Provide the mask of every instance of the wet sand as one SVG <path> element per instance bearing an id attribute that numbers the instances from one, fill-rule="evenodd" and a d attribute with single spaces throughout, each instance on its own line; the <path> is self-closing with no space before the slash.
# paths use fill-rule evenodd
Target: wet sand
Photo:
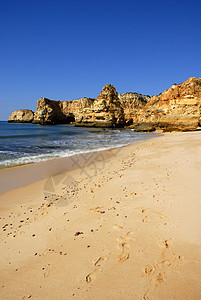
<path id="1" fill-rule="evenodd" d="M 190 133 L 173 133 L 117 149 L 85 155 L 72 161 L 72 166 L 66 172 L 50 177 L 44 172 L 44 164 L 35 164 L 27 173 L 22 171 L 25 166 L 8 169 L 4 185 L 6 189 L 15 186 L 16 171 L 20 182 L 26 183 L 31 178 L 30 184 L 0 194 L 0 264 L 1 268 L 0 299 L 138 299 L 150 300 L 161 299 L 201 299 L 201 293 L 201 186 L 200 182 L 201 170 L 201 132 Z M 55 169 L 60 164 L 64 166 L 64 161 L 56 160 Z M 9 177 L 12 182 L 6 187 Z"/>

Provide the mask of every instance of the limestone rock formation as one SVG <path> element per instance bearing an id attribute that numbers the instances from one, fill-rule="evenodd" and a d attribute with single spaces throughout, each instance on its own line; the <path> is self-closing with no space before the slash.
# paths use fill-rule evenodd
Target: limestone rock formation
<path id="1" fill-rule="evenodd" d="M 56 101 L 41 97 L 37 103 L 37 109 L 35 113 L 29 110 L 21 110 L 13 112 L 8 121 L 11 122 L 31 122 L 41 124 L 68 124 L 72 123 L 78 126 L 105 127 L 106 128 L 125 127 L 132 126 L 137 131 L 152 131 L 158 129 L 165 131 L 171 131 L 175 130 L 180 131 L 195 130 L 201 123 L 201 78 L 196 78 L 192 77 L 180 84 L 175 84 L 170 88 L 166 90 L 160 95 L 151 97 L 135 93 L 118 94 L 114 86 L 109 83 L 104 87 L 97 99 L 87 98 L 82 98 L 71 101 Z"/>
<path id="2" fill-rule="evenodd" d="M 119 94 L 118 97 L 122 107 L 123 107 L 124 113 L 124 117 L 126 124 L 126 126 L 130 126 L 136 123 L 138 123 L 138 121 L 142 114 L 144 114 L 144 110 L 146 105 L 150 98 L 151 97 L 147 95 L 147 96 L 135 93 L 127 93 L 123 94 Z"/>
<path id="3" fill-rule="evenodd" d="M 62 110 L 65 115 L 72 114 L 74 118 L 74 124 L 81 122 L 83 117 L 83 114 L 87 113 L 88 109 L 89 111 L 93 105 L 95 99 L 84 97 L 86 98 L 82 98 L 70 101 L 63 101 L 63 105 Z"/>
<path id="4" fill-rule="evenodd" d="M 58 101 L 52 100 L 45 98 L 40 98 L 37 103 L 37 109 L 34 115 L 34 118 L 33 123 L 50 125 L 59 124 L 69 124 L 77 120 L 81 119 L 80 112 L 89 107 L 93 103 L 93 99 L 87 98 L 83 98 L 71 101 Z"/>
<path id="5" fill-rule="evenodd" d="M 33 123 L 50 125 L 57 124 L 69 123 L 74 120 L 73 116 L 70 112 L 66 114 L 64 114 L 62 110 L 63 104 L 61 101 L 56 101 L 45 98 L 40 98 L 37 103 L 37 109 L 34 115 L 34 118 Z"/>
<path id="6" fill-rule="evenodd" d="M 76 118 L 75 126 L 83 126 L 102 127 L 112 128 L 119 127 L 123 127 L 125 123 L 124 118 L 124 114 L 123 109 L 120 102 L 118 98 L 118 94 L 114 86 L 108 83 L 103 89 L 97 99 L 96 98 L 90 106 L 83 109 L 79 112 L 81 118 Z"/>
<path id="7" fill-rule="evenodd" d="M 124 116 L 123 109 L 120 102 L 119 103 L 118 94 L 114 86 L 110 85 L 106 85 L 100 94 L 97 99 L 87 98 L 81 98 L 76 100 L 70 101 L 56 101 L 45 98 L 40 98 L 37 103 L 37 109 L 34 115 L 33 123 L 42 124 L 66 124 L 73 123 L 77 126 L 105 127 L 111 128 L 125 125 L 124 124 Z"/>
<path id="8" fill-rule="evenodd" d="M 21 109 L 23 110 L 19 110 L 12 112 L 12 113 L 9 117 L 8 122 L 13 123 L 31 123 L 33 120 L 34 116 L 34 112 L 31 110 L 25 109 Z"/>
<path id="9" fill-rule="evenodd" d="M 157 129 L 161 129 L 164 131 L 186 131 L 195 130 L 197 126 L 201 124 L 201 78 L 196 78 L 192 77 L 180 84 L 175 84 L 170 88 L 166 90 L 158 96 L 154 96 L 150 98 L 144 109 L 144 113 L 139 116 L 138 121 L 135 125 L 135 130 L 146 131 L 151 131 Z"/>

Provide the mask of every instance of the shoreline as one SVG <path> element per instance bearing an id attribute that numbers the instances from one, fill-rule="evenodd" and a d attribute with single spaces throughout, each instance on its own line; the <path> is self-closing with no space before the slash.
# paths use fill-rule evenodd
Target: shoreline
<path id="1" fill-rule="evenodd" d="M 147 139 L 122 146 L 114 147 L 102 150 L 95 150 L 72 155 L 65 157 L 59 157 L 42 161 L 27 163 L 19 165 L 15 165 L 3 168 L 0 169 L 0 195 L 5 192 L 41 180 L 46 179 L 52 176 L 70 171 L 76 168 L 75 159 L 77 162 L 77 168 L 83 168 L 86 163 L 87 159 L 89 164 L 93 163 L 92 159 L 96 159 L 99 155 L 103 155 L 103 159 L 107 159 L 113 155 L 113 152 L 118 151 L 123 148 L 134 144 L 143 142 L 147 140 L 162 137 L 162 133 L 161 136 L 151 137 Z M 89 160 L 86 158 L 89 157 Z"/>
<path id="2" fill-rule="evenodd" d="M 139 142 L 117 149 L 112 153 L 101 153 L 85 165 L 86 157 L 81 159 L 85 168 L 74 168 L 69 171 L 52 176 L 6 192 L 0 195 L 0 257 L 1 273 L 0 298 L 12 300 L 17 299 L 97 299 L 132 299 L 167 300 L 200 299 L 201 291 L 200 283 L 201 273 L 201 237 L 200 223 L 201 205 L 200 198 L 201 192 L 200 181 L 201 163 L 200 159 L 201 147 L 201 132 L 189 132 L 187 133 L 173 133 Z"/>

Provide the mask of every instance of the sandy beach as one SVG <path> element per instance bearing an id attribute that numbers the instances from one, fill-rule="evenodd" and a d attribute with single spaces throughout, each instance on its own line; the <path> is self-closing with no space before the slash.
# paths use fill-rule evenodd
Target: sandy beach
<path id="1" fill-rule="evenodd" d="M 0 247 L 0 299 L 91 299 L 180 300 L 201 299 L 201 188 L 200 180 L 201 172 L 201 131 L 196 132 L 172 133 L 117 149 L 82 155 L 75 157 L 2 170 L 0 173 L 2 192 L 0 196 L 0 226 L 1 230 Z M 52 167 L 57 175 L 52 176 Z"/>

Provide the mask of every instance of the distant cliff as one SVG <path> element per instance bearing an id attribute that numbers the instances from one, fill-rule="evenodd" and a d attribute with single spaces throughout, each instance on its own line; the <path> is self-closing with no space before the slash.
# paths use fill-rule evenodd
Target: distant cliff
<path id="1" fill-rule="evenodd" d="M 72 122 L 77 126 L 105 127 L 108 128 L 116 127 L 120 126 L 124 126 L 124 113 L 115 88 L 111 85 L 106 85 L 100 94 L 97 99 L 86 98 L 82 98 L 77 100 L 69 101 L 55 101 L 44 98 L 40 98 L 37 104 L 37 109 L 34 115 L 33 123 L 44 124 L 68 124 Z"/>
<path id="2" fill-rule="evenodd" d="M 110 84 L 104 86 L 97 99 L 87 98 L 82 98 L 70 101 L 60 101 L 50 100 L 46 98 L 40 98 L 37 103 L 37 109 L 35 113 L 29 110 L 21 110 L 13 112 L 9 118 L 8 122 L 30 122 L 40 124 L 73 124 L 76 126 L 86 126 L 106 128 L 127 127 L 135 128 L 136 131 L 152 131 L 157 129 L 161 129 L 165 131 L 171 131 L 175 130 L 179 131 L 194 130 L 201 124 L 201 78 L 195 78 L 193 77 L 180 84 L 175 84 L 170 88 L 159 95 L 151 97 L 135 93 L 118 94 L 114 86 Z"/>
<path id="3" fill-rule="evenodd" d="M 26 109 L 21 109 L 23 110 L 19 110 L 12 112 L 12 113 L 9 118 L 8 121 L 8 122 L 19 123 L 31 123 L 33 121 L 34 117 L 34 112 L 30 110 Z"/>

